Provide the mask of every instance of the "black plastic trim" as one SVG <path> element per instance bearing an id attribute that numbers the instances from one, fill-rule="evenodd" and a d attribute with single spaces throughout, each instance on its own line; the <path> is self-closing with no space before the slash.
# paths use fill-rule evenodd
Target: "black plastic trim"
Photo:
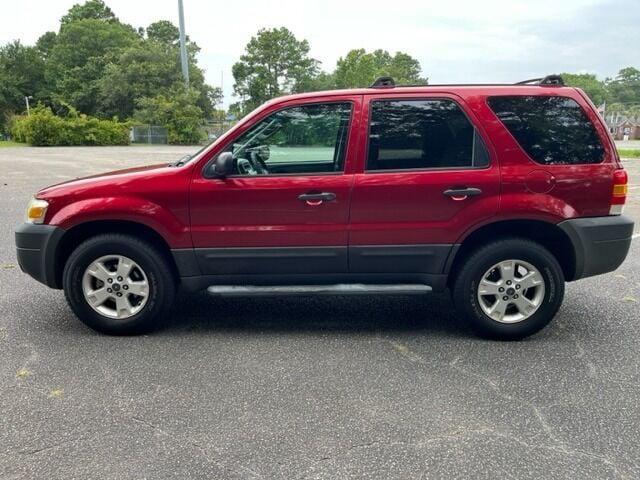
<path id="1" fill-rule="evenodd" d="M 190 248 L 186 249 L 172 249 L 171 253 L 178 271 L 179 277 L 189 277 L 201 275 L 201 273 L 195 253 L 194 248 Z"/>
<path id="2" fill-rule="evenodd" d="M 443 272 L 447 258 L 452 250 L 452 244 L 436 244 L 432 245 L 386 245 L 364 246 L 349 246 L 349 273 L 386 273 L 405 272 L 418 273 L 439 274 Z"/>
<path id="3" fill-rule="evenodd" d="M 605 217 L 593 217 L 572 219 L 561 222 L 557 225 L 567 234 L 573 245 L 575 253 L 576 265 L 574 276 L 570 280 L 575 280 L 614 271 L 622 264 L 628 253 L 631 244 L 634 226 L 634 222 L 627 216 L 607 216 Z"/>
<path id="4" fill-rule="evenodd" d="M 367 284 L 390 283 L 416 283 L 428 285 L 436 292 L 445 289 L 448 269 L 447 261 L 458 245 L 401 245 L 334 247 L 287 247 L 237 248 L 205 248 L 172 250 L 184 290 L 192 291 L 202 290 L 211 285 L 284 285 L 307 284 L 327 285 L 339 283 L 362 283 Z"/>
<path id="5" fill-rule="evenodd" d="M 458 254 L 459 250 L 460 250 L 461 244 L 453 244 L 449 254 L 448 255 L 443 268 L 443 274 L 448 275 L 450 272 L 457 254 Z"/>
<path id="6" fill-rule="evenodd" d="M 532 85 L 545 86 L 564 87 L 565 83 L 562 76 L 555 74 L 551 74 L 553 75 L 548 75 L 542 78 L 538 78 L 530 79 L 518 82 L 513 85 L 531 86 Z"/>
<path id="7" fill-rule="evenodd" d="M 18 263 L 22 271 L 49 287 L 57 289 L 62 288 L 57 281 L 55 273 L 56 271 L 55 258 L 58 245 L 66 230 L 56 226 L 24 223 L 16 228 L 15 235 L 15 239 Z"/>
<path id="8" fill-rule="evenodd" d="M 286 247 L 236 248 L 198 248 L 194 250 L 196 259 L 203 274 L 222 275 L 245 274 L 303 274 L 312 272 L 319 273 L 347 273 L 347 247 L 335 246 L 325 247 Z"/>
<path id="9" fill-rule="evenodd" d="M 381 76 L 376 79 L 370 87 L 371 88 L 392 88 L 396 86 L 394 79 L 390 76 Z"/>

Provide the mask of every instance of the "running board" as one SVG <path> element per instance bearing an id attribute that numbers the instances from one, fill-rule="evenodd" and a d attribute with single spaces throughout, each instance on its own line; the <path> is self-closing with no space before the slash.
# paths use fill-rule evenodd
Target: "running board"
<path id="1" fill-rule="evenodd" d="M 384 294 L 406 295 L 411 294 L 424 294 L 432 291 L 432 287 L 421 284 L 395 284 L 389 285 L 381 284 L 377 285 L 357 284 L 338 284 L 334 285 L 301 285 L 279 286 L 242 286 L 230 285 L 210 286 L 207 290 L 209 294 L 216 296 L 232 297 L 235 296 L 273 296 L 284 295 L 288 296 L 295 295 L 361 295 Z"/>

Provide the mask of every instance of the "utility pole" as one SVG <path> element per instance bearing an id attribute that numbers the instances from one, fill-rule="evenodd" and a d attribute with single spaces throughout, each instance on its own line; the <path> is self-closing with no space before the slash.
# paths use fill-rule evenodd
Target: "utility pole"
<path id="1" fill-rule="evenodd" d="M 25 96 L 26 107 L 27 111 L 27 115 L 30 116 L 30 105 L 29 100 L 34 98 L 32 97 L 34 96 Z"/>
<path id="2" fill-rule="evenodd" d="M 221 82 L 220 86 L 221 92 L 221 106 L 224 110 L 224 70 L 221 70 Z"/>
<path id="3" fill-rule="evenodd" d="M 189 77 L 188 62 L 186 44 L 185 24 L 184 17 L 183 0 L 178 0 L 179 14 L 180 40 L 180 48 L 182 71 L 186 89 L 189 87 Z"/>

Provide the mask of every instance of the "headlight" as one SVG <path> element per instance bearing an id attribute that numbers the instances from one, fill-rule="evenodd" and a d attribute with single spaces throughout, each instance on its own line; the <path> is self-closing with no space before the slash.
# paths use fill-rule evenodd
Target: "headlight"
<path id="1" fill-rule="evenodd" d="M 36 224 L 43 224 L 49 203 L 44 200 L 32 198 L 29 203 L 27 208 L 26 217 L 26 222 Z"/>

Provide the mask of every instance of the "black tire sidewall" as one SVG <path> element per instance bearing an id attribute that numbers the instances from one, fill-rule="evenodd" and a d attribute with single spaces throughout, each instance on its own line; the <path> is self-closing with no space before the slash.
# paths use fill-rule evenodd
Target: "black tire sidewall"
<path id="1" fill-rule="evenodd" d="M 153 247 L 137 239 L 120 235 L 104 235 L 89 240 L 79 246 L 68 259 L 63 274 L 63 286 L 67 300 L 74 312 L 83 323 L 100 332 L 115 335 L 132 335 L 148 332 L 157 326 L 158 321 L 172 304 L 175 287 L 165 261 Z M 141 311 L 128 319 L 120 320 L 106 317 L 93 310 L 84 297 L 82 287 L 82 281 L 85 270 L 94 260 L 107 255 L 123 255 L 134 261 L 143 269 L 149 283 L 149 296 L 146 304 Z"/>
<path id="2" fill-rule="evenodd" d="M 487 338 L 510 340 L 517 340 L 533 334 L 545 327 L 553 318 L 561 305 L 564 295 L 564 278 L 562 270 L 554 256 L 542 246 L 526 240 L 513 239 L 497 242 L 479 250 L 469 258 L 456 281 L 454 293 L 454 300 L 457 307 L 468 321 L 475 332 Z M 477 296 L 478 283 L 489 268 L 502 261 L 510 259 L 522 260 L 531 264 L 538 269 L 545 281 L 545 295 L 541 306 L 532 316 L 518 323 L 503 323 L 493 320 L 482 311 Z"/>

